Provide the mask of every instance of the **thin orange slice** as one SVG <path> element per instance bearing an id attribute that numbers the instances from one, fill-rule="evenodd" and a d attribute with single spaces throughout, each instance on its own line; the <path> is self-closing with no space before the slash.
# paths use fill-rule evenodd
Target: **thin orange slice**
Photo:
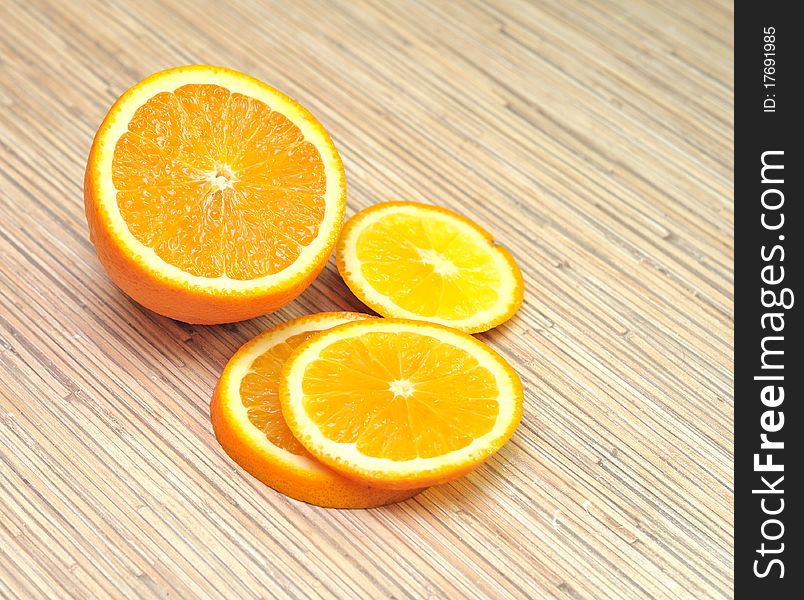
<path id="1" fill-rule="evenodd" d="M 450 326 L 471 333 L 485 331 L 509 319 L 520 307 L 523 297 L 523 281 L 521 273 L 510 253 L 494 241 L 491 235 L 472 222 L 451 211 L 438 207 L 411 202 L 385 202 L 370 207 L 356 214 L 344 226 L 337 248 L 338 269 L 350 289 L 365 304 L 383 316 L 425 320 Z"/>
<path id="2" fill-rule="evenodd" d="M 279 395 L 281 372 L 285 360 L 296 347 L 319 331 L 344 323 L 372 317 L 356 313 L 336 312 L 305 316 L 264 332 L 241 347 L 226 366 L 215 390 L 211 406 L 211 419 L 217 439 L 230 457 L 253 476 L 274 489 L 292 498 L 320 506 L 340 508 L 369 508 L 403 500 L 415 495 L 416 491 L 394 491 L 369 487 L 339 475 L 313 458 L 295 438 L 287 427 L 280 408 Z"/>
<path id="3" fill-rule="evenodd" d="M 332 251 L 342 223 L 345 204 L 345 180 L 342 162 L 327 132 L 305 108 L 277 90 L 242 73 L 218 67 L 198 65 L 164 70 L 133 86 L 114 104 L 103 122 L 92 145 L 85 178 L 85 206 L 92 239 L 100 259 L 112 279 L 132 298 L 162 315 L 193 323 L 218 323 L 246 319 L 275 310 L 299 294 L 320 272 Z"/>
<path id="4" fill-rule="evenodd" d="M 511 437 L 522 415 L 523 388 L 517 375 L 501 356 L 472 336 L 437 324 L 398 319 L 380 319 L 349 322 L 319 334 L 298 347 L 283 366 L 284 379 L 280 393 L 283 414 L 295 438 L 316 458 L 342 473 L 364 483 L 396 489 L 412 489 L 444 482 L 462 475 L 492 455 Z"/>

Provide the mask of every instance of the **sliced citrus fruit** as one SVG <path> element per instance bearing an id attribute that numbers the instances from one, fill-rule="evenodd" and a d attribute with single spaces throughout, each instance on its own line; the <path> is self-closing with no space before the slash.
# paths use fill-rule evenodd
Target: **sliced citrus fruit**
<path id="1" fill-rule="evenodd" d="M 523 281 L 521 273 L 510 253 L 495 242 L 490 234 L 460 215 L 442 208 L 411 202 L 385 202 L 370 207 L 356 214 L 344 226 L 337 248 L 338 269 L 350 289 L 365 304 L 383 316 L 425 320 L 443 324 L 471 333 L 485 331 L 509 319 L 521 305 L 523 297 Z"/>
<path id="2" fill-rule="evenodd" d="M 342 223 L 345 204 L 345 180 L 342 162 L 327 132 L 307 110 L 281 92 L 245 74 L 218 67 L 199 65 L 171 69 L 154 74 L 125 92 L 107 114 L 92 144 L 85 177 L 85 206 L 92 240 L 102 263 L 113 280 L 132 298 L 162 315 L 193 323 L 219 323 L 246 319 L 275 310 L 299 294 L 320 272 L 332 251 Z"/>
<path id="3" fill-rule="evenodd" d="M 281 370 L 286 358 L 300 344 L 319 331 L 348 322 L 372 317 L 355 313 L 335 312 L 305 316 L 264 332 L 241 347 L 226 366 L 215 390 L 211 406 L 211 419 L 216 436 L 224 450 L 242 467 L 252 475 L 272 488 L 293 498 L 320 506 L 342 508 L 367 508 L 404 500 L 414 495 L 417 491 L 401 491 L 372 488 L 339 475 L 313 458 L 294 437 L 286 425 L 280 408 L 279 393 Z"/>
<path id="4" fill-rule="evenodd" d="M 323 332 L 300 345 L 286 361 L 280 395 L 283 414 L 295 438 L 319 460 L 346 475 L 369 484 L 397 489 L 418 488 L 451 480 L 469 471 L 497 451 L 510 437 L 521 419 L 523 392 L 519 378 L 505 360 L 485 344 L 467 334 L 437 324 L 399 319 L 381 319 L 350 322 Z"/>

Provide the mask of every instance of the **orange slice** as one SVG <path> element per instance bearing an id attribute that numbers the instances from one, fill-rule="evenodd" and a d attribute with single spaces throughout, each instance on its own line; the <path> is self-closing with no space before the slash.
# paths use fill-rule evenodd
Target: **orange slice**
<path id="1" fill-rule="evenodd" d="M 305 108 L 275 89 L 240 72 L 198 64 L 159 72 L 126 91 L 107 114 L 93 142 L 85 177 L 85 206 L 92 240 L 103 265 L 115 283 L 136 301 L 163 315 L 193 323 L 222 323 L 250 318 L 277 309 L 299 294 L 319 273 L 331 253 L 341 227 L 345 205 L 345 180 L 342 162 L 327 132 Z"/>
<path id="2" fill-rule="evenodd" d="M 372 317 L 356 313 L 336 312 L 305 316 L 264 332 L 241 347 L 226 366 L 214 392 L 211 407 L 211 419 L 217 439 L 230 457 L 253 476 L 274 489 L 295 499 L 325 507 L 348 508 L 367 508 L 404 500 L 418 491 L 394 491 L 369 487 L 355 482 L 336 473 L 313 458 L 293 436 L 283 419 L 278 396 L 282 368 L 286 358 L 301 343 L 319 331 L 344 323 Z"/>
<path id="3" fill-rule="evenodd" d="M 410 202 L 387 202 L 375 205 L 356 214 L 344 226 L 337 248 L 338 269 L 350 289 L 365 304 L 383 316 L 425 320 L 443 324 L 471 333 L 485 331 L 509 319 L 520 307 L 523 297 L 523 281 L 521 273 L 510 253 L 495 242 L 490 234 L 460 215 L 442 208 Z"/>
<path id="4" fill-rule="evenodd" d="M 283 414 L 295 438 L 319 460 L 346 475 L 369 484 L 396 489 L 410 489 L 441 483 L 462 475 L 492 455 L 510 438 L 522 416 L 523 385 L 514 371 L 497 353 L 472 336 L 440 325 L 400 319 L 379 319 L 351 322 L 323 332 L 298 347 L 286 361 L 280 395 Z"/>

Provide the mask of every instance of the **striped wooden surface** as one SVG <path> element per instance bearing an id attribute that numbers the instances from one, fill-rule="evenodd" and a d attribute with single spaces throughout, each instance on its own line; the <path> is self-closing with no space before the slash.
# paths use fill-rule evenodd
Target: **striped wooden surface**
<path id="1" fill-rule="evenodd" d="M 732 494 L 732 8 L 726 0 L 577 0 L 437 2 L 206 2 L 1 0 L 0 13 L 0 598 L 92 597 L 499 598 L 703 598 L 731 596 Z M 526 302 L 514 320 L 481 337 L 515 364 L 526 387 L 525 419 L 512 441 L 489 463 L 461 481 L 430 490 L 405 504 L 369 511 L 327 511 L 288 500 L 245 475 L 217 446 L 208 419 L 208 399 L 225 361 L 241 343 L 268 326 L 311 311 L 360 308 L 330 264 L 310 290 L 277 314 L 230 326 L 189 326 L 157 316 L 129 301 L 105 276 L 88 241 L 82 203 L 82 175 L 91 138 L 109 106 L 124 89 L 158 69 L 193 62 L 221 64 L 253 74 L 301 100 L 327 125 L 345 160 L 349 185 L 349 213 L 386 198 L 423 200 L 451 207 L 483 224 L 514 252 L 526 276 Z"/>

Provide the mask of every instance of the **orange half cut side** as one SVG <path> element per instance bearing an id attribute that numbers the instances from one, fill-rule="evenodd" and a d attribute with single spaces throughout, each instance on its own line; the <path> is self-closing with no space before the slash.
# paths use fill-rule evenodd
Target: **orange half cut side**
<path id="1" fill-rule="evenodd" d="M 240 320 L 275 310 L 298 294 L 321 270 L 332 250 L 341 226 L 345 204 L 345 181 L 342 162 L 327 132 L 307 110 L 280 92 L 244 74 L 222 68 L 198 65 L 159 72 L 128 90 L 111 109 L 93 142 L 85 182 L 85 201 L 91 236 L 100 258 L 113 280 L 137 301 L 162 314 L 190 322 L 211 323 Z"/>

